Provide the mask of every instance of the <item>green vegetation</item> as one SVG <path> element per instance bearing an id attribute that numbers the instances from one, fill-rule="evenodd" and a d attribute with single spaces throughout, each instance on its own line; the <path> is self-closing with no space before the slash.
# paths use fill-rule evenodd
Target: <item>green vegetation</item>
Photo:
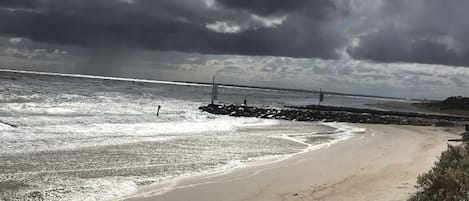
<path id="1" fill-rule="evenodd" d="M 464 144 L 457 146 L 448 145 L 448 150 L 442 153 L 440 159 L 430 171 L 418 177 L 417 186 L 418 191 L 408 201 L 469 201 L 469 143 L 465 142 Z"/>
<path id="2" fill-rule="evenodd" d="M 469 109 L 469 98 L 460 96 L 456 96 L 454 97 L 450 97 L 443 101 L 437 104 L 444 108 L 455 109 Z"/>
<path id="3" fill-rule="evenodd" d="M 415 103 L 412 105 L 419 107 L 417 108 L 422 108 L 429 111 L 441 113 L 445 113 L 455 115 L 469 116 L 469 98 L 467 97 L 458 96 L 454 96 L 446 99 L 442 101 L 435 102 Z"/>

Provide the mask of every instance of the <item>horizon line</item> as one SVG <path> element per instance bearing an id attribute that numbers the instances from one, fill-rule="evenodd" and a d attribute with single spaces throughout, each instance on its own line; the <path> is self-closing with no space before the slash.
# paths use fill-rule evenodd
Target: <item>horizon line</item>
<path id="1" fill-rule="evenodd" d="M 44 71 L 22 70 L 14 69 L 0 68 L 0 72 L 22 73 L 27 74 L 47 75 L 52 76 L 70 77 L 77 78 L 97 79 L 108 80 L 112 80 L 134 82 L 150 83 L 161 84 L 168 84 L 190 86 L 210 86 L 213 84 L 210 82 L 203 82 L 181 81 L 156 80 L 136 78 L 122 77 L 117 77 L 97 75 L 78 74 L 66 73 L 50 72 Z M 284 91 L 292 91 L 312 93 L 319 93 L 319 90 L 298 89 L 274 87 L 254 86 L 222 83 L 218 83 L 220 87 L 231 88 L 237 88 L 261 90 Z M 322 91 L 326 94 L 357 97 L 374 98 L 379 98 L 395 100 L 417 100 L 419 101 L 424 99 L 413 98 L 397 97 L 390 97 L 377 95 L 357 94 L 337 92 L 327 91 Z"/>

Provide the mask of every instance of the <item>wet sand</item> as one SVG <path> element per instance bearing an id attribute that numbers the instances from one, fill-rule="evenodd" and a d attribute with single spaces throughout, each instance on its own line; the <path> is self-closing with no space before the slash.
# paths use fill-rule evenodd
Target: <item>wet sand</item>
<path id="1" fill-rule="evenodd" d="M 284 200 L 288 201 L 305 200 L 405 200 L 414 190 L 417 176 L 429 170 L 439 155 L 447 146 L 447 139 L 455 136 L 439 128 L 431 127 L 397 126 L 388 125 L 355 125 L 367 129 L 366 133 L 360 134 L 348 140 L 343 141 L 326 148 L 294 156 L 284 161 L 236 169 L 226 174 L 194 177 L 182 179 L 171 184 L 163 184 L 142 188 L 139 192 L 125 199 L 135 201 L 221 201 L 248 201 L 271 201 Z"/>

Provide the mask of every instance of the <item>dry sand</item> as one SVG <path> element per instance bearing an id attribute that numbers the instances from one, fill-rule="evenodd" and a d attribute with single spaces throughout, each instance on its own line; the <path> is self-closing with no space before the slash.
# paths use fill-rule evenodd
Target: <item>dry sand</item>
<path id="1" fill-rule="evenodd" d="M 162 188 L 165 184 L 143 188 L 136 194 L 131 196 L 127 200 L 140 201 L 270 201 L 284 200 L 288 201 L 319 200 L 356 200 L 360 201 L 371 200 L 375 201 L 380 200 L 406 200 L 411 192 L 415 191 L 414 187 L 418 175 L 429 170 L 439 155 L 447 146 L 447 139 L 450 134 L 438 128 L 430 127 L 396 126 L 388 125 L 355 125 L 368 129 L 365 133 L 326 148 L 294 156 L 284 161 L 236 169 L 226 174 L 196 177 L 183 179 L 174 184 L 169 191 L 162 193 Z"/>

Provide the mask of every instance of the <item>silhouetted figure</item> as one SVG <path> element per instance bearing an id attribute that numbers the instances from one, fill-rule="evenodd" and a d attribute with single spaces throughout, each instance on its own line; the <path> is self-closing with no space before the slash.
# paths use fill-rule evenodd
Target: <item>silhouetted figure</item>
<path id="1" fill-rule="evenodd" d="M 159 106 L 158 104 L 157 112 L 157 116 L 159 116 L 159 112 L 161 108 L 160 104 Z"/>
<path id="2" fill-rule="evenodd" d="M 244 106 L 247 106 L 247 101 L 245 97 L 244 102 Z"/>

